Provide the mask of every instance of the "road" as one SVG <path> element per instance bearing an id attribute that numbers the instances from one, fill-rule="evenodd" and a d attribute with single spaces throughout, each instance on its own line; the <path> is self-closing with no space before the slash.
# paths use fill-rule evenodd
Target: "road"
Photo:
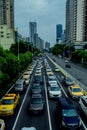
<path id="1" fill-rule="evenodd" d="M 6 126 L 6 130 L 21 130 L 21 128 L 25 126 L 28 127 L 33 126 L 37 128 L 37 130 L 60 130 L 59 127 L 58 120 L 57 122 L 56 115 L 56 111 L 55 113 L 56 107 L 56 102 L 57 101 L 48 99 L 47 88 L 47 82 L 46 73 L 43 69 L 42 76 L 43 74 L 43 86 L 42 84 L 43 92 L 43 96 L 45 100 L 45 110 L 43 114 L 41 115 L 35 115 L 31 116 L 28 112 L 28 108 L 29 102 L 31 95 L 31 90 L 34 80 L 34 72 L 32 75 L 30 83 L 27 88 L 27 89 L 25 93 L 21 95 L 19 104 L 18 105 L 15 111 L 14 115 L 8 118 L 9 117 L 3 117 L 4 121 L 5 119 Z M 72 65 L 72 69 L 68 69 L 66 68 L 65 67 L 64 59 L 58 59 L 58 58 L 51 55 L 49 56 L 55 59 L 57 64 L 58 64 L 71 74 L 75 77 L 78 78 L 79 78 L 78 74 L 82 75 L 80 77 L 81 81 L 80 79 L 81 82 L 83 78 L 83 74 L 84 75 L 84 79 L 87 71 L 87 70 L 84 69 L 86 68 L 83 68 L 72 63 L 71 63 Z M 67 89 L 63 86 L 62 81 L 60 78 L 58 78 L 61 73 L 55 73 L 56 76 L 58 80 L 58 82 L 60 82 L 64 92 L 63 91 L 63 96 L 68 96 L 67 91 Z M 85 127 L 87 127 L 86 119 L 80 114 L 82 119 L 84 122 Z M 53 68 L 54 68 L 54 65 L 49 61 L 50 66 Z M 78 103 L 75 101 L 73 101 L 76 105 L 78 108 Z M 80 69 L 80 74 L 79 71 L 74 67 L 78 67 L 76 68 Z M 81 130 L 86 130 L 83 126 Z M 77 75 L 73 73 L 76 73 L 74 72 L 78 73 Z M 85 70 L 84 74 L 83 72 L 83 70 Z M 85 79 L 85 83 L 87 82 Z M 66 95 L 64 93 L 65 91 Z"/>

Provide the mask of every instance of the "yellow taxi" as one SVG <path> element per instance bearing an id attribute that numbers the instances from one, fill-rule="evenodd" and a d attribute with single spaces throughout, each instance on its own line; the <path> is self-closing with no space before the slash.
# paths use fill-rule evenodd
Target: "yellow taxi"
<path id="1" fill-rule="evenodd" d="M 47 76 L 53 75 L 53 72 L 51 71 L 49 72 L 47 72 Z"/>
<path id="2" fill-rule="evenodd" d="M 6 94 L 2 99 L 0 102 L 0 116 L 9 116 L 14 114 L 14 110 L 16 107 L 19 101 L 20 96 L 18 95 L 20 94 L 9 93 L 11 94 Z"/>
<path id="3" fill-rule="evenodd" d="M 79 85 L 74 84 L 74 85 L 68 87 L 68 92 L 70 96 L 74 99 L 79 99 L 82 95 L 83 97 L 83 92 L 81 88 L 82 87 L 77 86 Z"/>
<path id="4" fill-rule="evenodd" d="M 5 130 L 5 124 L 4 120 L 0 119 L 0 130 Z"/>

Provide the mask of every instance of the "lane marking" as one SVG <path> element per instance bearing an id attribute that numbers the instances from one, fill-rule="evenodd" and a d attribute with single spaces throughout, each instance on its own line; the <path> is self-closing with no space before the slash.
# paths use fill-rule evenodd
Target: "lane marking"
<path id="1" fill-rule="evenodd" d="M 49 108 L 48 97 L 47 93 L 46 84 L 45 75 L 44 78 L 45 90 L 46 98 L 47 108 L 48 112 L 47 110 L 48 114 L 49 126 L 50 129 L 48 130 L 52 130 L 52 126 L 51 121 L 50 112 Z"/>
<path id="2" fill-rule="evenodd" d="M 17 116 L 14 124 L 12 130 L 15 130 L 15 128 L 17 124 L 20 114 L 24 104 L 26 98 L 31 85 L 31 84 L 33 77 L 32 75 L 32 77 L 30 83 L 28 87 L 25 95 L 20 108 Z"/>

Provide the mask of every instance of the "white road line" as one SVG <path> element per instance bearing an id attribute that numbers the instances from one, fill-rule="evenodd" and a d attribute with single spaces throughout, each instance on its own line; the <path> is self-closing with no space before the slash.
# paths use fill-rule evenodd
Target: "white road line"
<path id="1" fill-rule="evenodd" d="M 49 107 L 48 99 L 46 86 L 45 75 L 44 78 L 45 90 L 46 98 L 47 108 L 48 112 L 47 110 L 48 114 L 49 126 L 50 129 L 48 130 L 52 130 L 51 120 Z"/>
<path id="2" fill-rule="evenodd" d="M 29 85 L 25 95 L 21 106 L 20 108 L 17 116 L 13 127 L 12 130 L 15 130 L 16 125 L 18 121 L 18 119 L 20 115 L 22 109 L 26 98 L 31 84 L 33 77 L 32 77 Z"/>
<path id="3" fill-rule="evenodd" d="M 85 130 L 87 130 L 87 128 L 81 118 L 82 117 L 80 117 L 82 125 L 83 125 L 84 129 Z"/>

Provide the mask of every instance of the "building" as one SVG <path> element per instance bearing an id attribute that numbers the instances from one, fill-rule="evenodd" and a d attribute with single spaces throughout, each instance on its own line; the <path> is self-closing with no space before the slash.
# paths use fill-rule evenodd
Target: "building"
<path id="1" fill-rule="evenodd" d="M 87 19 L 87 0 L 67 0 L 66 3 L 66 39 L 67 43 L 72 44 L 78 44 L 82 43 L 81 44 L 87 41 L 87 21 L 86 23 Z"/>
<path id="2" fill-rule="evenodd" d="M 12 43 L 13 45 L 15 43 L 14 30 L 14 0 L 0 0 L 0 45 L 5 49 L 9 49 Z"/>
<path id="3" fill-rule="evenodd" d="M 50 50 L 50 43 L 49 42 L 45 42 L 45 50 L 48 51 Z"/>
<path id="4" fill-rule="evenodd" d="M 60 42 L 58 41 L 61 40 L 62 30 L 62 26 L 63 25 L 60 24 L 56 25 L 56 43 Z"/>
<path id="5" fill-rule="evenodd" d="M 41 51 L 43 51 L 44 47 L 44 40 L 39 37 L 38 38 L 38 44 L 37 48 Z"/>
<path id="6" fill-rule="evenodd" d="M 36 46 L 36 40 L 37 28 L 37 23 L 35 22 L 29 22 L 29 26 L 30 34 L 30 43 L 34 45 L 33 46 L 37 47 Z"/>

